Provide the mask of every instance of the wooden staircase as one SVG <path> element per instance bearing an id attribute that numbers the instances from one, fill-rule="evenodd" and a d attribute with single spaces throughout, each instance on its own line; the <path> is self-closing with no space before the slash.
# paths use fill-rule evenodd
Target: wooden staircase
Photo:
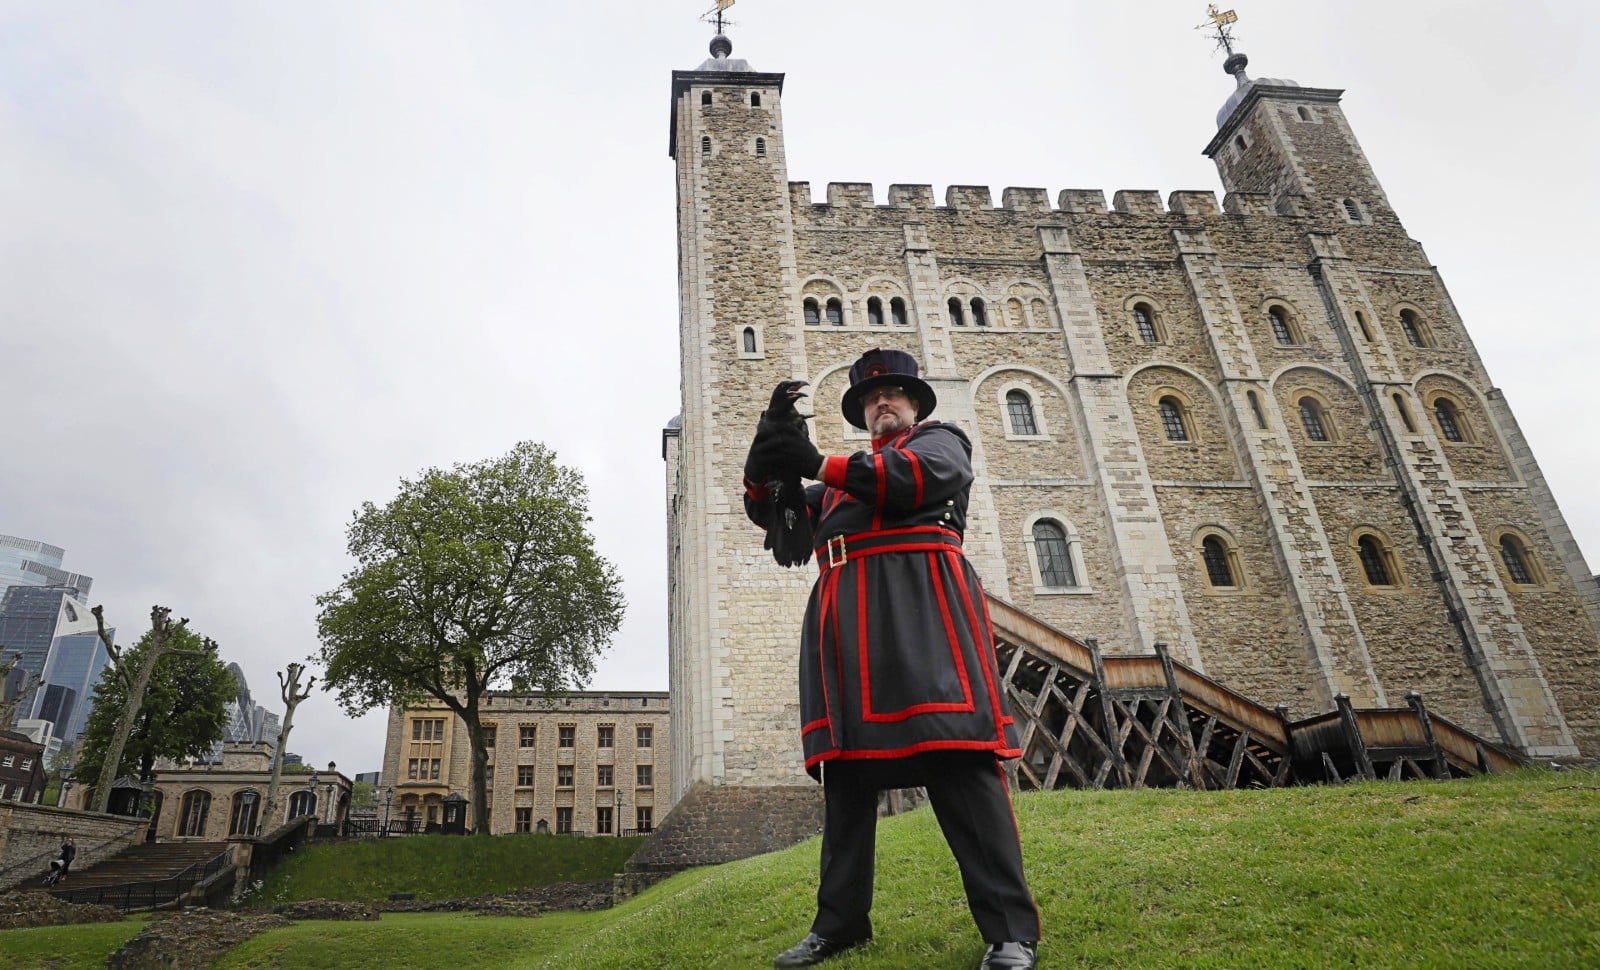
<path id="1" fill-rule="evenodd" d="M 1290 722 L 1283 707 L 1268 709 L 1172 659 L 1160 642 L 1153 656 L 1103 656 L 1094 639 L 1079 640 L 990 595 L 987 601 L 999 661 L 1023 751 L 1017 775 L 1021 787 L 1038 789 L 1172 787 L 1214 789 L 1341 781 L 1352 778 L 1444 778 L 1510 770 L 1524 763 L 1520 755 L 1484 739 L 1427 710 L 1419 693 L 1408 694 L 1406 708 L 1354 709 L 1345 695 L 1336 697 L 1337 711 Z"/>

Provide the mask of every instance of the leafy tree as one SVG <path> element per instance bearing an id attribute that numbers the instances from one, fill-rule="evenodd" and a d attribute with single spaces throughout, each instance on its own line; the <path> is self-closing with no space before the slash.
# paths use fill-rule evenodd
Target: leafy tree
<path id="1" fill-rule="evenodd" d="M 137 712 L 132 719 L 120 757 L 112 771 L 105 772 L 106 759 L 126 710 L 132 686 L 122 670 L 143 670 L 159 634 L 153 627 L 130 649 L 123 650 L 119 667 L 108 667 L 94 691 L 94 705 L 80 740 L 79 760 L 74 766 L 75 778 L 98 779 L 93 803 L 103 812 L 111 781 L 123 774 L 141 777 L 151 772 L 156 758 L 181 759 L 206 755 L 224 735 L 227 702 L 238 694 L 238 684 L 215 652 L 214 645 L 182 625 L 173 625 L 166 634 L 165 646 L 153 665 Z"/>
<path id="2" fill-rule="evenodd" d="M 337 589 L 319 597 L 320 659 L 325 668 L 325 684 L 353 716 L 379 706 L 408 706 L 432 697 L 456 713 L 467 727 L 472 757 L 470 799 L 477 833 L 488 834 L 485 786 L 488 759 L 478 710 L 483 693 L 496 686 L 553 692 L 586 685 L 598 656 L 619 625 L 625 607 L 614 567 L 596 553 L 588 531 L 587 493 L 579 473 L 557 465 L 554 454 L 538 443 L 523 442 L 501 458 L 425 471 L 414 481 L 402 480 L 398 495 L 384 507 L 365 502 L 348 529 L 348 550 L 358 563 Z"/>
<path id="3" fill-rule="evenodd" d="M 363 782 L 355 782 L 352 787 L 350 811 L 361 813 L 370 813 L 375 811 L 378 802 L 376 786 Z"/>

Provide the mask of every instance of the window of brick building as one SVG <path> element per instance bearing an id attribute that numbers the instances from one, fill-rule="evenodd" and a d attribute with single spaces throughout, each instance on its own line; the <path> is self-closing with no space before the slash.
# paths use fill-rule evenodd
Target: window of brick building
<path id="1" fill-rule="evenodd" d="M 1416 313 L 1408 308 L 1400 311 L 1399 318 L 1402 330 L 1408 342 L 1413 346 L 1419 348 L 1429 347 L 1429 337 L 1425 327 Z"/>
<path id="2" fill-rule="evenodd" d="M 1457 443 L 1465 443 L 1467 438 L 1464 432 L 1458 409 L 1450 399 L 1444 397 L 1440 397 L 1434 401 L 1434 413 L 1441 434 L 1447 441 Z"/>
<path id="3" fill-rule="evenodd" d="M 517 765 L 516 787 L 533 787 L 534 783 L 534 773 L 535 769 L 533 765 Z"/>
<path id="4" fill-rule="evenodd" d="M 829 298 L 825 305 L 825 315 L 828 324 L 832 326 L 843 326 L 844 320 L 842 301 L 837 298 Z"/>
<path id="5" fill-rule="evenodd" d="M 1182 404 L 1174 397 L 1168 396 L 1160 399 L 1158 406 L 1163 427 L 1166 437 L 1170 441 L 1184 442 L 1192 439 Z"/>
<path id="6" fill-rule="evenodd" d="M 602 748 L 610 748 L 614 747 L 615 725 L 599 725 L 597 728 L 597 747 Z"/>
<path id="7" fill-rule="evenodd" d="M 868 299 L 867 304 L 867 317 L 869 325 L 880 326 L 884 324 L 884 319 L 882 301 L 879 297 L 873 297 Z"/>
<path id="8" fill-rule="evenodd" d="M 536 742 L 537 729 L 535 725 L 519 725 L 519 747 L 526 748 L 530 748 L 535 746 Z"/>
<path id="9" fill-rule="evenodd" d="M 613 766 L 609 764 L 600 764 L 596 766 L 596 777 L 595 782 L 597 787 L 605 788 L 612 787 L 613 783 Z"/>
<path id="10" fill-rule="evenodd" d="M 1329 427 L 1323 410 L 1319 403 L 1308 395 L 1298 401 L 1298 408 L 1303 427 L 1309 440 L 1319 442 L 1328 442 L 1332 440 Z"/>
<path id="11" fill-rule="evenodd" d="M 637 831 L 641 834 L 647 834 L 653 830 L 653 807 L 646 806 L 636 807 L 636 825 Z"/>
<path id="12" fill-rule="evenodd" d="M 1220 536 L 1208 535 L 1203 540 L 1201 546 L 1201 555 L 1209 585 L 1214 588 L 1233 588 L 1238 586 L 1233 552 Z"/>
<path id="13" fill-rule="evenodd" d="M 570 765 L 557 765 L 557 788 L 572 788 L 574 785 L 574 766 Z"/>
<path id="14" fill-rule="evenodd" d="M 964 309 L 960 300 L 955 297 L 951 297 L 947 303 L 947 307 L 950 319 L 950 325 L 955 326 L 966 326 Z"/>
<path id="15" fill-rule="evenodd" d="M 1149 306 L 1141 303 L 1134 306 L 1132 311 L 1137 332 L 1141 340 L 1147 343 L 1155 343 L 1160 342 L 1160 336 L 1155 323 L 1153 312 Z"/>
<path id="16" fill-rule="evenodd" d="M 497 740 L 497 726 L 487 725 L 482 725 L 481 730 L 486 748 L 495 748 Z"/>
<path id="17" fill-rule="evenodd" d="M 1295 332 L 1287 314 L 1281 307 L 1273 306 L 1268 311 L 1269 320 L 1273 336 L 1279 345 L 1291 346 L 1299 343 L 1298 336 Z"/>
<path id="18" fill-rule="evenodd" d="M 185 837 L 204 836 L 211 797 L 208 792 L 196 790 L 185 793 L 180 804 L 178 835 Z"/>
<path id="19" fill-rule="evenodd" d="M 1066 532 L 1058 523 L 1043 519 L 1033 524 L 1032 531 L 1035 552 L 1042 584 L 1047 587 L 1072 587 L 1078 585 L 1073 569 Z"/>
<path id="20" fill-rule="evenodd" d="M 896 297 L 890 300 L 891 317 L 891 321 L 894 326 L 908 326 L 908 316 L 905 302 L 902 298 Z"/>
<path id="21" fill-rule="evenodd" d="M 558 807 L 556 810 L 556 832 L 559 834 L 569 834 L 572 832 L 573 820 L 573 809 L 570 807 Z"/>
<path id="22" fill-rule="evenodd" d="M 814 299 L 809 298 L 803 301 L 803 308 L 804 324 L 810 326 L 815 326 L 820 324 L 820 312 L 818 302 Z"/>
<path id="23" fill-rule="evenodd" d="M 562 725 L 558 727 L 558 746 L 562 748 L 571 748 L 575 746 L 575 725 Z"/>
<path id="24" fill-rule="evenodd" d="M 653 766 L 649 764 L 636 765 L 636 787 L 653 787 Z"/>
<path id="25" fill-rule="evenodd" d="M 653 744 L 653 725 L 647 724 L 641 724 L 636 726 L 636 746 L 639 748 L 650 748 Z"/>
<path id="26" fill-rule="evenodd" d="M 1513 583 L 1520 585 L 1536 585 L 1540 581 L 1532 564 L 1533 558 L 1526 545 L 1517 536 L 1506 534 L 1501 537 L 1499 544 L 1502 561 L 1505 566 L 1507 575 Z"/>
<path id="27" fill-rule="evenodd" d="M 608 806 L 595 808 L 595 834 L 610 834 L 612 830 L 613 809 Z"/>
<path id="28" fill-rule="evenodd" d="M 1370 586 L 1395 586 L 1397 573 L 1392 560 L 1393 552 L 1379 538 L 1371 534 L 1360 535 L 1357 541 L 1358 556 L 1361 563 L 1366 581 Z"/>
<path id="29" fill-rule="evenodd" d="M 1031 398 L 1024 390 L 1014 389 L 1006 393 L 1006 404 L 1012 434 L 1020 436 L 1038 436 L 1039 432 Z"/>
<path id="30" fill-rule="evenodd" d="M 515 809 L 515 832 L 520 833 L 529 833 L 533 831 L 533 822 L 532 813 L 533 811 L 531 807 L 519 807 Z"/>

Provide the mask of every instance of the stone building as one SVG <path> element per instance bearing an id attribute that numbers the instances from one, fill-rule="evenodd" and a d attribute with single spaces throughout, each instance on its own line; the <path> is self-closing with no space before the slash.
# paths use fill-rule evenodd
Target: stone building
<path id="1" fill-rule="evenodd" d="M 673 72 L 669 151 L 677 167 L 682 413 L 665 428 L 674 796 L 747 787 L 804 797 L 795 684 L 797 625 L 814 572 L 777 568 L 741 512 L 741 463 L 759 412 L 776 381 L 808 379 L 817 403 L 814 435 L 824 454 L 853 453 L 869 443 L 837 410 L 851 361 L 874 345 L 911 351 L 939 396 L 937 417 L 970 433 L 976 473 L 965 547 L 992 594 L 1077 637 L 1097 637 L 1107 653 L 1148 654 L 1163 640 L 1177 659 L 1266 705 L 1285 704 L 1293 717 L 1331 710 L 1342 692 L 1358 706 L 1396 706 L 1413 689 L 1448 718 L 1532 756 L 1600 756 L 1600 595 L 1503 395 L 1492 383 L 1440 276 L 1393 210 L 1340 106 L 1341 91 L 1247 76 L 1242 54 L 1226 62 L 1234 81 L 1207 147 L 1225 191 L 1146 192 L 1023 188 L 950 187 L 939 205 L 927 185 L 830 184 L 820 205 L 808 185 L 787 180 L 781 74 L 755 72 L 720 36 L 698 70 Z"/>
<path id="2" fill-rule="evenodd" d="M 490 834 L 540 831 L 541 822 L 549 832 L 600 835 L 650 833 L 673 806 L 671 765 L 664 755 L 671 747 L 669 694 L 662 692 L 572 692 L 563 694 L 490 692 L 482 697 L 481 722 L 488 733 L 489 774 L 487 780 Z M 470 748 L 464 723 L 443 705 L 427 704 L 390 712 L 384 751 L 381 801 L 391 787 L 393 817 L 414 819 L 426 827 L 442 820 L 444 800 L 453 794 L 470 797 Z"/>
<path id="3" fill-rule="evenodd" d="M 0 798 L 20 802 L 38 802 L 45 788 L 45 746 L 18 732 L 0 730 Z"/>

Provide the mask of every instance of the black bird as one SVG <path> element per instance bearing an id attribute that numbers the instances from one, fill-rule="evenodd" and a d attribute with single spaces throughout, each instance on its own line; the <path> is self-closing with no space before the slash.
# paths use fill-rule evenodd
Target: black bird
<path id="1" fill-rule="evenodd" d="M 813 534 L 801 477 L 793 472 L 783 471 L 769 476 L 768 483 L 774 505 L 773 517 L 768 526 L 764 548 L 770 549 L 777 563 L 786 567 L 804 565 L 810 561 L 813 551 Z M 806 422 L 810 416 L 799 414 L 795 402 L 807 395 L 801 389 L 809 382 L 796 380 L 780 382 L 774 391 L 768 407 L 763 413 L 758 428 L 758 438 L 770 435 L 797 434 L 809 440 Z"/>

